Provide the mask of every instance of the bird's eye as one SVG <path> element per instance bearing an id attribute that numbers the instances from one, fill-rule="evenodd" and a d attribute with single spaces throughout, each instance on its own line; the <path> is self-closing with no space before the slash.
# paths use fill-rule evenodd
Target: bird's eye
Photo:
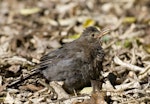
<path id="1" fill-rule="evenodd" d="M 96 35 L 93 33 L 92 36 L 93 37 Z"/>

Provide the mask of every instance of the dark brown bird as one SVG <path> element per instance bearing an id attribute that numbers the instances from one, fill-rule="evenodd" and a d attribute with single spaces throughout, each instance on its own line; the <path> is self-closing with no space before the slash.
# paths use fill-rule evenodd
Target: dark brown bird
<path id="1" fill-rule="evenodd" d="M 85 29 L 80 38 L 70 43 L 66 44 L 60 48 L 52 52 L 48 53 L 48 54 L 41 58 L 41 62 L 40 66 L 41 72 L 47 80 L 52 81 L 56 80 L 59 81 L 64 81 L 64 86 L 63 86 L 67 91 L 72 92 L 74 88 L 75 90 L 78 89 L 79 89 L 89 85 L 91 79 L 98 79 L 100 74 L 100 72 L 102 69 L 102 64 L 104 56 L 104 52 L 101 47 L 99 41 L 99 39 L 100 31 L 99 31 L 94 27 L 89 27 Z"/>
<path id="2" fill-rule="evenodd" d="M 64 83 L 63 88 L 68 92 L 73 92 L 73 90 L 77 90 L 90 85 L 90 80 L 100 79 L 99 78 L 99 76 L 102 69 L 102 64 L 104 56 L 104 52 L 100 44 L 100 39 L 103 34 L 107 31 L 104 31 L 100 32 L 97 28 L 91 26 L 91 27 L 86 28 L 83 32 L 80 38 L 72 42 L 65 44 L 60 48 L 51 52 L 46 55 L 42 57 L 40 61 L 41 61 L 39 65 L 37 65 L 36 72 L 33 73 L 40 73 L 49 81 L 64 81 Z M 31 76 L 34 74 L 30 75 Z"/>

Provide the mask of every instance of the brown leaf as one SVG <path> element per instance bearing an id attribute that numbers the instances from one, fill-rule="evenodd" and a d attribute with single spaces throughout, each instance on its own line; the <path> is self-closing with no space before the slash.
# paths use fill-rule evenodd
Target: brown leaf
<path id="1" fill-rule="evenodd" d="M 42 89 L 41 85 L 40 87 L 38 87 L 32 84 L 27 84 L 29 85 L 18 87 L 21 89 L 29 90 L 33 91 L 37 91 Z"/>
<path id="2" fill-rule="evenodd" d="M 0 92 L 1 92 L 6 88 L 7 84 L 3 84 L 5 85 L 0 86 Z"/>
<path id="3" fill-rule="evenodd" d="M 93 93 L 90 100 L 91 100 L 91 104 L 107 104 L 104 98 L 105 96 L 106 95 L 102 92 L 95 92 L 97 93 Z"/>
<path id="4" fill-rule="evenodd" d="M 13 65 L 9 67 L 8 70 L 14 73 L 17 73 L 20 69 L 20 65 Z"/>

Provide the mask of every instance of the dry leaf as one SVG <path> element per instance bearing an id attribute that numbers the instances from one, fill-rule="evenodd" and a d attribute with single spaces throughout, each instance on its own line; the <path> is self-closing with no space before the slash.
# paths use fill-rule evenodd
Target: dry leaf
<path id="1" fill-rule="evenodd" d="M 3 84 L 5 85 L 0 86 L 0 92 L 1 92 L 6 88 L 7 84 Z"/>
<path id="2" fill-rule="evenodd" d="M 8 92 L 5 99 L 4 98 L 4 103 L 7 104 L 14 104 L 15 100 Z"/>
<path id="3" fill-rule="evenodd" d="M 34 91 L 37 91 L 42 89 L 42 87 L 38 87 L 32 84 L 28 84 L 25 86 L 21 86 L 18 88 L 23 89 Z"/>
<path id="4" fill-rule="evenodd" d="M 87 87 L 83 88 L 80 92 L 80 94 L 91 94 L 91 93 L 93 89 L 92 87 Z"/>
<path id="5" fill-rule="evenodd" d="M 20 10 L 20 14 L 25 15 L 29 15 L 34 14 L 40 12 L 41 9 L 36 7 L 34 8 L 26 9 L 22 9 Z"/>
<path id="6" fill-rule="evenodd" d="M 8 68 L 8 70 L 14 73 L 17 73 L 20 69 L 20 65 L 12 65 L 12 66 Z"/>

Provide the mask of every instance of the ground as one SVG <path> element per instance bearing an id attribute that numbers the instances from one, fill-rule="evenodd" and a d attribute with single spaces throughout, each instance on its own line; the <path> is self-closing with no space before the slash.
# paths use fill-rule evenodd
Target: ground
<path id="1" fill-rule="evenodd" d="M 150 0 L 0 0 L 0 102 L 7 104 L 46 104 L 96 104 L 103 104 L 107 103 L 118 104 L 150 104 Z M 35 76 L 18 85 L 18 87 L 8 89 L 7 84 L 13 81 L 17 80 L 31 72 L 35 65 L 39 63 L 40 58 L 46 53 L 61 47 L 61 45 L 74 40 L 78 38 L 83 30 L 87 27 L 92 25 L 102 29 L 108 26 L 112 27 L 110 33 L 102 37 L 101 40 L 102 46 L 105 52 L 105 58 L 103 65 L 104 70 L 102 73 L 105 78 L 101 92 L 91 92 L 92 87 L 86 87 L 77 94 L 67 94 L 62 88 L 59 82 L 52 82 L 49 84 L 45 83 L 45 79 L 39 76 Z M 105 96 L 108 100 L 104 99 Z"/>

